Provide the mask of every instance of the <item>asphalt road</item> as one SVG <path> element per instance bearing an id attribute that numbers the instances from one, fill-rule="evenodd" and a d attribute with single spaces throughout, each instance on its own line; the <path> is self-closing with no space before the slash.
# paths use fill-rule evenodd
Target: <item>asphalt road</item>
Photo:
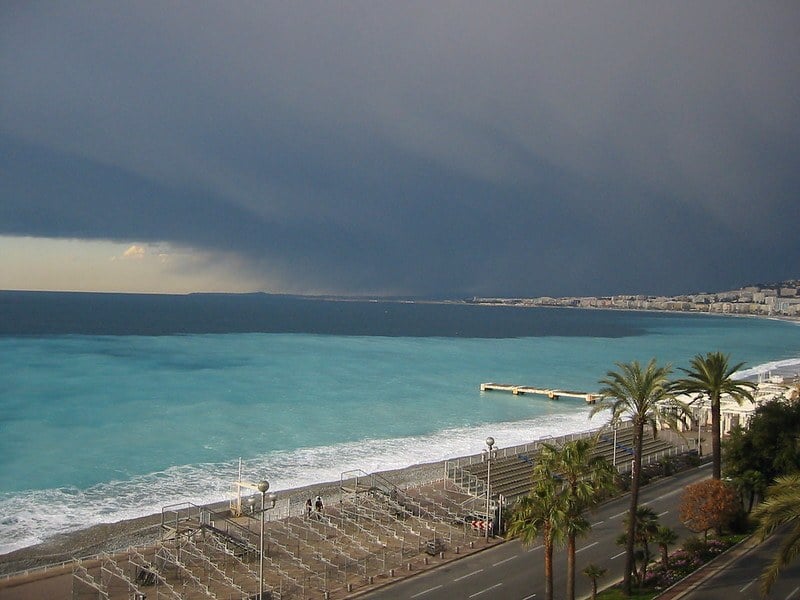
<path id="1" fill-rule="evenodd" d="M 732 562 L 725 564 L 724 568 L 681 597 L 681 600 L 760 600 L 758 579 L 762 570 L 771 560 L 785 534 L 774 536 L 762 544 L 750 549 Z M 796 563 L 782 571 L 767 600 L 800 600 L 800 563 Z"/>
<path id="2" fill-rule="evenodd" d="M 544 597 L 543 549 L 540 543 L 526 548 L 518 541 L 514 540 L 431 571 L 393 584 L 364 596 L 370 600 L 385 599 L 441 600 L 472 599 L 484 600 L 493 599 L 526 600 Z M 624 570 L 624 549 L 616 544 L 616 540 L 623 531 L 623 521 L 630 499 L 626 495 L 597 508 L 589 517 L 593 528 L 586 537 L 579 539 L 576 557 L 576 598 L 587 597 L 591 591 L 591 582 L 581 571 L 590 563 L 609 569 L 607 575 L 599 581 L 599 585 L 620 579 Z M 683 539 L 692 535 L 678 520 L 678 509 L 682 492 L 686 485 L 710 477 L 711 473 L 710 464 L 655 482 L 641 490 L 640 503 L 652 507 L 659 516 L 659 522 L 675 529 Z M 566 585 L 566 559 L 564 551 L 557 549 L 554 556 L 554 597 L 564 597 Z"/>

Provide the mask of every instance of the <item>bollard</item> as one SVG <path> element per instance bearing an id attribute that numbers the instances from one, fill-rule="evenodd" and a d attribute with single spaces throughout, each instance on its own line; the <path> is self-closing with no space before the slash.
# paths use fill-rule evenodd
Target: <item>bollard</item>
<path id="1" fill-rule="evenodd" d="M 426 555 L 423 559 L 424 563 L 424 565 L 428 565 L 429 564 L 428 562 L 428 558 Z"/>
<path id="2" fill-rule="evenodd" d="M 393 578 L 395 575 L 395 571 L 393 567 L 389 572 L 389 576 Z"/>
<path id="3" fill-rule="evenodd" d="M 470 541 L 469 547 L 472 549 L 473 547 L 474 549 L 474 541 Z"/>
<path id="4" fill-rule="evenodd" d="M 460 548 L 461 547 L 457 546 L 455 548 L 455 554 L 459 554 L 460 552 Z"/>
<path id="5" fill-rule="evenodd" d="M 374 582 L 374 578 L 371 574 L 368 578 L 368 582 L 371 586 Z"/>
<path id="6" fill-rule="evenodd" d="M 442 550 L 439 555 L 440 559 L 444 559 L 444 553 Z"/>
<path id="7" fill-rule="evenodd" d="M 352 583 L 347 583 L 347 590 L 348 592 L 352 592 Z"/>
<path id="8" fill-rule="evenodd" d="M 407 565 L 408 572 L 409 571 L 413 570 L 412 569 L 412 564 L 410 561 Z"/>

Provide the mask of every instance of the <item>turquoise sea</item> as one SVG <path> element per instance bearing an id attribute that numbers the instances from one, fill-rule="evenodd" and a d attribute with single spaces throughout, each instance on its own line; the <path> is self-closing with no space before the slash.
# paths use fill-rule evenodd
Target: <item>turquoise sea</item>
<path id="1" fill-rule="evenodd" d="M 767 371 L 777 363 L 800 371 L 800 326 L 785 321 L 688 315 L 546 309 L 516 309 L 515 317 L 548 323 L 546 334 L 509 337 L 470 336 L 469 318 L 491 324 L 503 314 L 495 307 L 479 307 L 466 313 L 455 307 L 403 307 L 410 315 L 435 310 L 452 316 L 460 333 L 445 335 L 378 335 L 300 332 L 170 333 L 157 335 L 16 333 L 0 335 L 0 553 L 39 542 L 51 534 L 161 511 L 163 505 L 187 500 L 200 503 L 226 499 L 241 456 L 246 477 L 270 479 L 273 491 L 337 478 L 350 468 L 374 472 L 481 451 L 486 435 L 492 435 L 500 447 L 603 425 L 601 416 L 590 421 L 582 400 L 557 400 L 479 391 L 480 382 L 493 381 L 596 392 L 598 380 L 619 361 L 656 359 L 685 367 L 693 355 L 719 349 L 748 364 L 748 374 Z M 554 319 L 563 323 L 566 335 L 553 330 Z"/>

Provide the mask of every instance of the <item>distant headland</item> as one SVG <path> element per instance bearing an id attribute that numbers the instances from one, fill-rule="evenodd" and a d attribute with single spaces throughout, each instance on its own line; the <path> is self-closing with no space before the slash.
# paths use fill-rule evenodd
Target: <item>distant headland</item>
<path id="1" fill-rule="evenodd" d="M 787 280 L 778 283 L 770 284 L 753 284 L 734 290 L 710 293 L 706 292 L 673 296 L 621 295 L 605 296 L 509 298 L 473 297 L 468 303 L 513 306 L 543 306 L 632 310 L 663 311 L 746 315 L 800 318 L 800 280 Z"/>

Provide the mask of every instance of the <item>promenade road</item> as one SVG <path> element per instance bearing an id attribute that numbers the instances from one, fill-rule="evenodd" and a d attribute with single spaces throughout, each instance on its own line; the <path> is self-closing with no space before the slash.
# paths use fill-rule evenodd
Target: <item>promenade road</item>
<path id="1" fill-rule="evenodd" d="M 526 548 L 518 541 L 514 540 L 429 572 L 404 580 L 362 596 L 367 599 L 451 600 L 458 599 L 483 600 L 495 599 L 526 600 L 544 597 L 543 549 L 540 543 Z M 599 507 L 590 515 L 592 529 L 587 536 L 579 539 L 576 560 L 576 598 L 587 597 L 591 591 L 590 581 L 581 572 L 590 562 L 608 569 L 607 575 L 598 583 L 602 585 L 621 578 L 624 570 L 624 549 L 616 544 L 616 540 L 623 531 L 623 519 L 628 510 L 629 496 L 625 495 Z M 678 513 L 681 495 L 685 486 L 709 477 L 711 473 L 710 464 L 656 482 L 643 488 L 640 494 L 640 503 L 649 505 L 658 514 L 660 523 L 674 528 L 682 539 L 694 535 L 679 522 Z M 554 596 L 559 599 L 565 595 L 566 563 L 564 550 L 556 550 L 554 557 Z"/>
<path id="2" fill-rule="evenodd" d="M 709 571 L 708 576 L 682 594 L 673 596 L 670 600 L 760 600 L 758 579 L 762 571 L 771 561 L 786 533 L 776 535 L 759 545 L 747 542 L 739 549 L 732 550 L 729 556 L 722 557 L 707 567 Z M 796 562 L 782 571 L 766 600 L 800 600 L 800 563 Z"/>

